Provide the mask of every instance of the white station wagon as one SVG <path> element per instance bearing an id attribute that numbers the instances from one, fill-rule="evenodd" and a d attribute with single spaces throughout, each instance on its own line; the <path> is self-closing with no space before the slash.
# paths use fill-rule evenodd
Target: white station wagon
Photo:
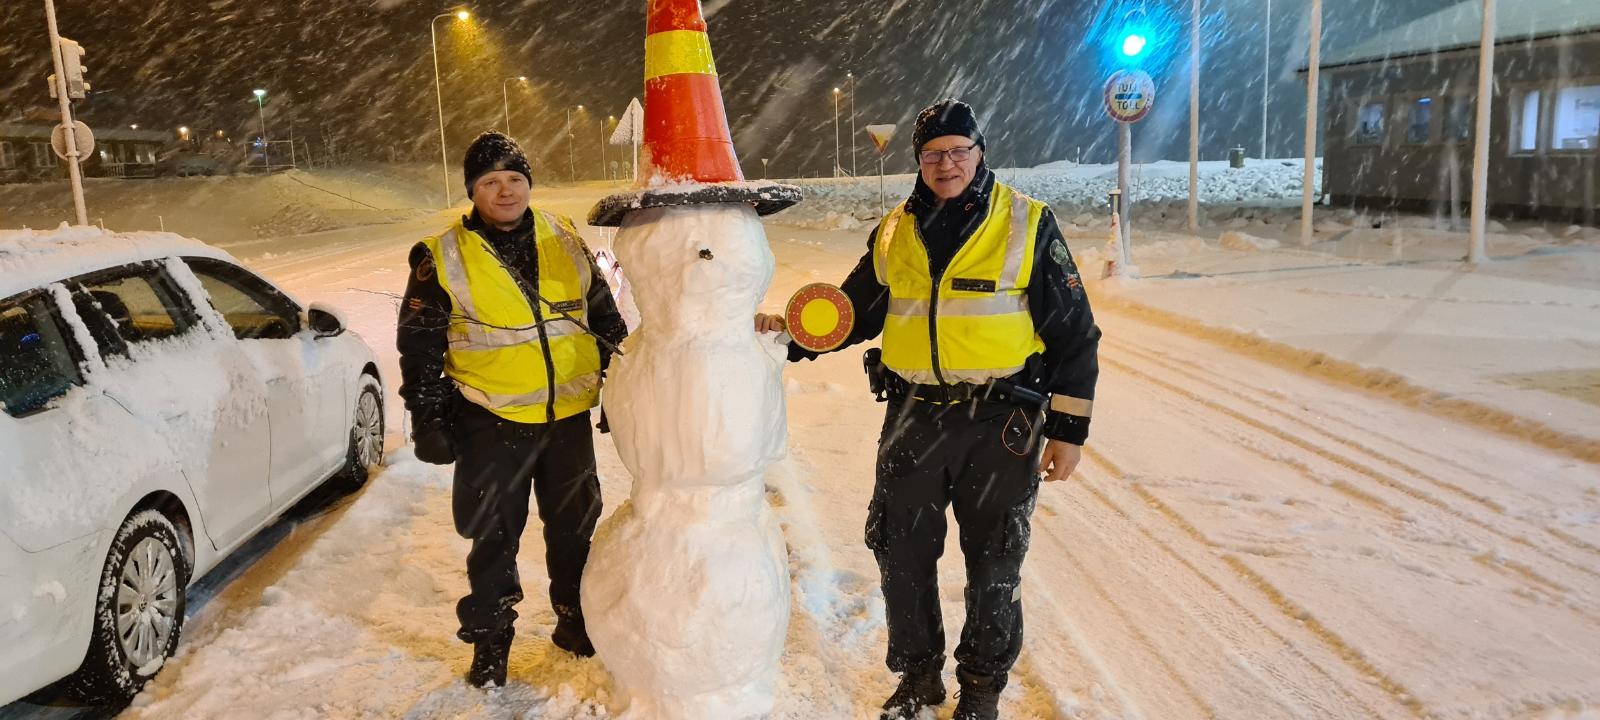
<path id="1" fill-rule="evenodd" d="M 185 610 L 185 588 L 305 495 L 330 479 L 357 488 L 383 459 L 383 392 L 372 352 L 332 311 L 314 304 L 308 309 L 216 248 L 164 233 L 111 234 L 95 228 L 0 232 L 0 705 L 56 683 L 69 695 L 85 702 L 118 703 L 127 701 L 159 670 L 177 647 Z"/>

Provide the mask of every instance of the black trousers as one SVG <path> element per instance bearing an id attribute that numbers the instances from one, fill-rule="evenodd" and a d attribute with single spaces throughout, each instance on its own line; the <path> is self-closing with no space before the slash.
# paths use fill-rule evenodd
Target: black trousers
<path id="1" fill-rule="evenodd" d="M 1008 404 L 976 400 L 947 406 L 900 399 L 890 401 L 880 441 L 875 490 L 866 527 L 866 542 L 875 554 L 880 569 L 889 633 L 887 664 L 892 671 L 904 672 L 941 658 L 946 648 L 939 601 L 937 562 L 942 555 L 947 532 L 946 509 L 953 505 L 967 574 L 965 622 L 955 657 L 962 671 L 1003 680 L 1018 657 L 1024 635 L 1019 573 L 1029 541 L 1030 521 L 1038 490 L 1037 462 L 1041 453 L 1038 415 Z"/>
<path id="2" fill-rule="evenodd" d="M 518 616 L 513 607 L 524 598 L 515 559 L 529 515 L 530 490 L 536 502 L 545 540 L 550 602 L 559 619 L 581 623 L 580 582 L 602 505 L 588 411 L 550 424 L 525 424 L 506 420 L 462 399 L 455 424 L 456 459 L 452 503 L 456 532 L 473 542 L 466 561 L 470 592 L 457 603 L 458 638 L 473 643 L 510 626 Z"/>

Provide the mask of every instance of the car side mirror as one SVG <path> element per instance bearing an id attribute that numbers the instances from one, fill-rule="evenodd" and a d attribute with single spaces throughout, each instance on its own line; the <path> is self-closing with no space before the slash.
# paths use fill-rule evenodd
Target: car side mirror
<path id="1" fill-rule="evenodd" d="M 345 323 L 336 310 L 319 303 L 313 303 L 308 309 L 307 314 L 308 324 L 318 338 L 331 337 L 343 334 L 346 329 Z"/>

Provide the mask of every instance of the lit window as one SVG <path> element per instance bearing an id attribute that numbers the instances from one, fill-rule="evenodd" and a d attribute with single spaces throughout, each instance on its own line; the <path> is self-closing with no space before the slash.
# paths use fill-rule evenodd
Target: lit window
<path id="1" fill-rule="evenodd" d="M 1552 147 L 1559 150 L 1593 150 L 1600 146 L 1600 85 L 1564 88 L 1559 91 L 1556 101 Z"/>
<path id="2" fill-rule="evenodd" d="M 1432 98 L 1421 98 L 1412 105 L 1407 130 L 1407 142 L 1413 144 L 1426 144 L 1431 140 L 1432 130 L 1433 102 Z"/>
<path id="3" fill-rule="evenodd" d="M 1363 106 L 1358 110 L 1356 140 L 1359 144 L 1377 144 L 1382 142 L 1384 138 L 1385 120 L 1385 105 L 1381 102 L 1375 102 Z"/>
<path id="4" fill-rule="evenodd" d="M 1540 91 L 1527 91 L 1523 97 L 1519 119 L 1519 129 L 1516 149 L 1520 152 L 1533 152 L 1538 150 L 1539 143 L 1540 108 L 1542 95 Z"/>

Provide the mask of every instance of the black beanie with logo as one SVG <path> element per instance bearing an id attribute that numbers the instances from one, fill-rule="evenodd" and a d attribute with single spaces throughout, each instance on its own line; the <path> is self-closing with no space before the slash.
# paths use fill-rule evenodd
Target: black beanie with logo
<path id="1" fill-rule="evenodd" d="M 463 161 L 463 166 L 467 196 L 471 199 L 476 181 L 488 173 L 502 170 L 520 172 L 532 185 L 531 167 L 525 154 L 516 141 L 504 134 L 494 131 L 482 133 L 468 148 Z"/>
<path id="2" fill-rule="evenodd" d="M 946 99 L 926 108 L 919 113 L 912 138 L 914 151 L 920 152 L 923 146 L 929 141 L 936 138 L 949 135 L 961 136 L 971 138 L 979 149 L 984 149 L 984 140 L 972 107 L 963 102 L 953 99 Z"/>

